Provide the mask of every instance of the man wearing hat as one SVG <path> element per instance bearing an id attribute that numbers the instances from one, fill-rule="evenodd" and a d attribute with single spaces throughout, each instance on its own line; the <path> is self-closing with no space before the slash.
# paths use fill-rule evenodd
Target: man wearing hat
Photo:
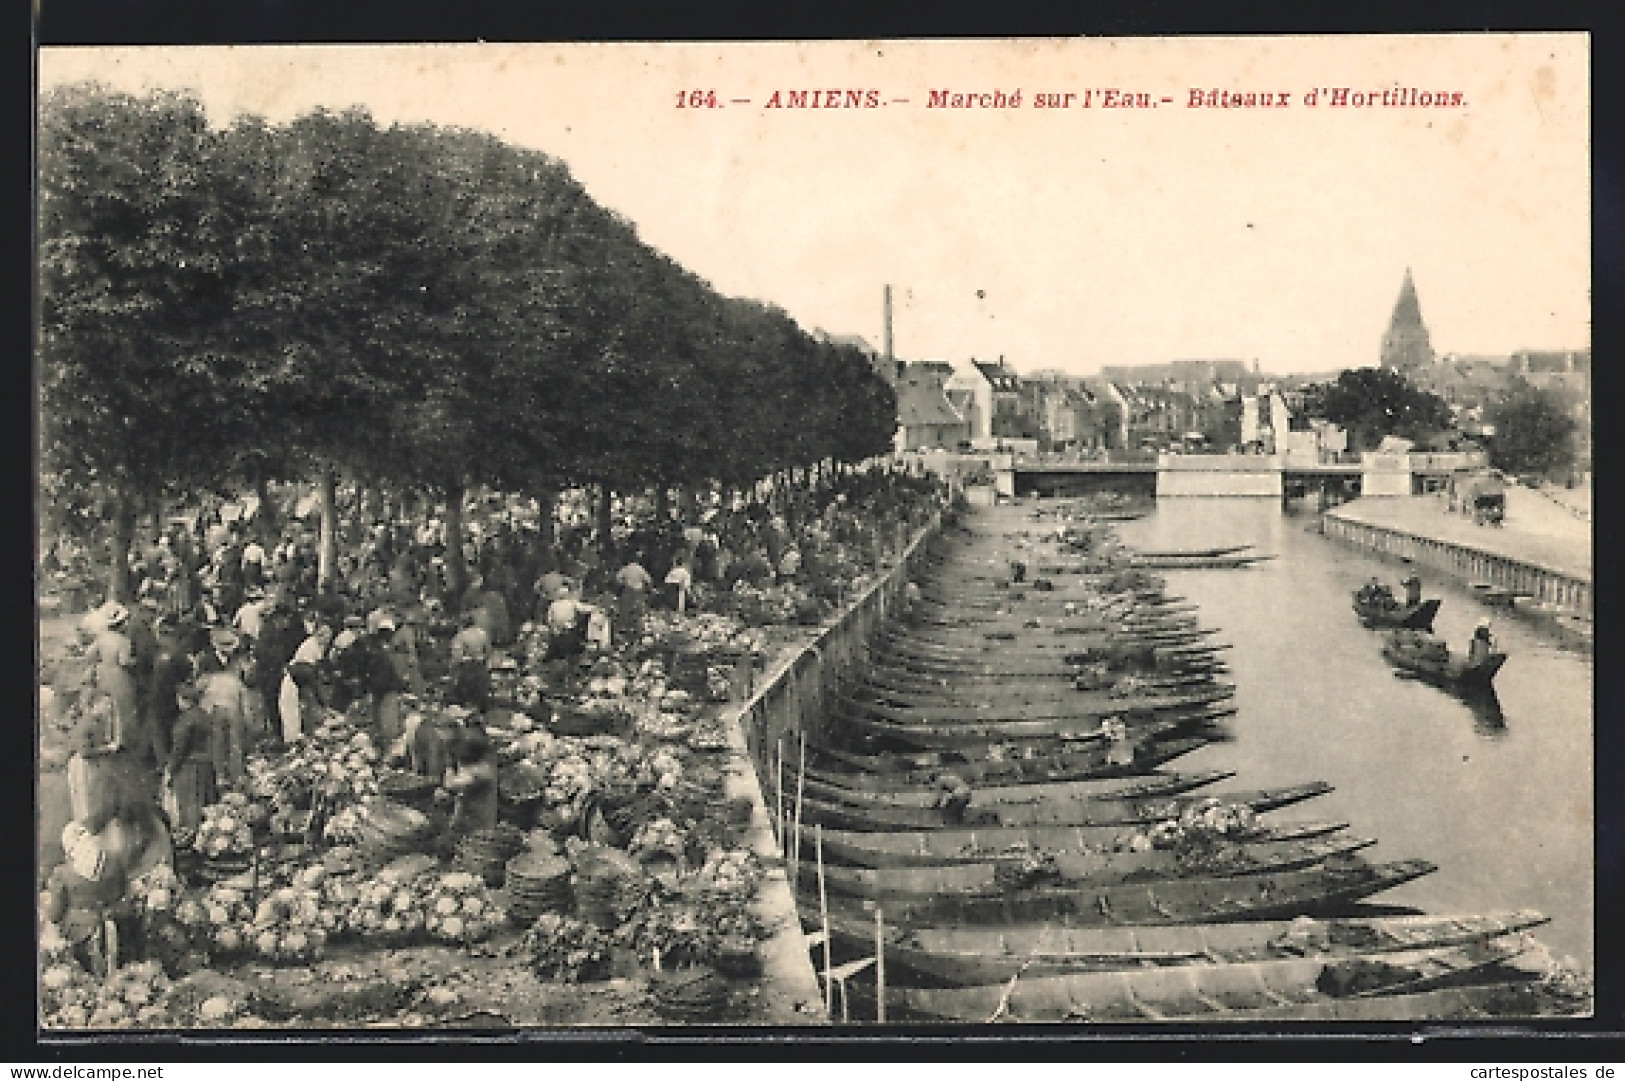
<path id="1" fill-rule="evenodd" d="M 1401 583 L 1405 591 L 1404 607 L 1413 608 L 1421 604 L 1422 581 L 1412 572 Z"/>
<path id="2" fill-rule="evenodd" d="M 1495 649 L 1495 641 L 1491 631 L 1492 621 L 1487 615 L 1478 620 L 1468 648 L 1468 663 L 1475 667 L 1488 662 Z"/>
<path id="3" fill-rule="evenodd" d="M 373 612 L 369 618 L 368 650 L 364 689 L 371 697 L 373 720 L 383 746 L 391 745 L 402 735 L 401 694 L 409 688 L 406 660 L 396 655 L 394 641 L 397 628 L 393 615 L 381 609 Z"/>
<path id="4" fill-rule="evenodd" d="M 227 626 L 217 625 L 208 630 L 208 649 L 198 656 L 197 667 L 200 674 L 210 674 L 224 671 L 233 666 L 235 654 L 240 644 L 239 636 Z"/>
<path id="5" fill-rule="evenodd" d="M 238 610 L 233 618 L 233 627 L 252 643 L 258 640 L 263 625 L 265 612 L 271 606 L 265 591 L 261 586 L 250 586 L 245 592 L 245 602 Z"/>
<path id="6" fill-rule="evenodd" d="M 194 664 L 179 627 L 167 619 L 160 619 L 156 627 L 158 651 L 154 661 L 150 687 L 150 703 L 148 715 L 153 752 L 160 764 L 169 756 L 171 731 L 179 712 L 176 700 L 176 688 L 194 677 Z"/>
<path id="7" fill-rule="evenodd" d="M 239 641 L 235 633 L 226 628 L 215 628 L 210 632 L 211 648 L 197 680 L 199 709 L 215 718 L 215 759 L 222 774 L 221 781 L 230 784 L 243 775 L 251 728 L 255 725 L 256 714 L 236 653 Z"/>
<path id="8" fill-rule="evenodd" d="M 367 647 L 365 631 L 366 618 L 358 614 L 344 616 L 343 626 L 333 640 L 330 654 L 335 680 L 331 705 L 343 712 L 364 693 L 362 685 L 368 665 Z"/>

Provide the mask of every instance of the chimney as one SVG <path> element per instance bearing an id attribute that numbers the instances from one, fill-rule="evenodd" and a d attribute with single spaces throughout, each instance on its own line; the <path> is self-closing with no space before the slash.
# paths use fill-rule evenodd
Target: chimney
<path id="1" fill-rule="evenodd" d="M 883 349 L 885 358 L 889 362 L 893 360 L 893 341 L 892 290 L 890 284 L 885 284 L 883 295 Z"/>

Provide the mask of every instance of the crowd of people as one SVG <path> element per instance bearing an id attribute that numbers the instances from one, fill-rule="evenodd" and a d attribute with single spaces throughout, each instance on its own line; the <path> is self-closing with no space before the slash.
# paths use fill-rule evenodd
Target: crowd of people
<path id="1" fill-rule="evenodd" d="M 359 499 L 337 535 L 339 554 L 326 581 L 319 573 L 318 532 L 293 514 L 274 530 L 266 507 L 251 516 L 214 509 L 156 531 L 128 554 L 133 602 L 110 600 L 80 622 L 77 678 L 52 678 L 48 711 L 67 719 L 67 784 L 73 822 L 62 832 L 62 863 L 43 869 L 50 917 L 67 935 L 91 936 L 100 920 L 88 918 L 156 862 L 168 862 L 173 838 L 197 829 L 207 807 L 242 779 L 250 754 L 276 754 L 306 739 L 326 710 L 360 712 L 389 762 L 437 780 L 452 807 L 451 829 L 466 832 L 496 825 L 496 773 L 480 716 L 494 705 L 492 668 L 518 636 L 543 640 L 550 673 L 568 691 L 591 656 L 636 644 L 649 610 L 726 611 L 752 590 L 791 589 L 826 610 L 941 506 L 942 488 L 931 478 L 878 470 L 828 476 L 742 499 L 712 493 L 669 507 L 651 500 L 624 500 L 606 538 L 596 534 L 585 499 L 566 494 L 545 531 L 534 507 L 503 499 L 470 503 L 461 537 L 449 534 L 444 513 L 362 515 Z M 414 699 L 443 704 L 456 729 L 412 723 Z"/>

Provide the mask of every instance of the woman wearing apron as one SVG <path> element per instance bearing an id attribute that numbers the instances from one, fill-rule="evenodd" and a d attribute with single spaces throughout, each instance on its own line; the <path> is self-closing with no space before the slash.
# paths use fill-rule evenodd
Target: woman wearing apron
<path id="1" fill-rule="evenodd" d="M 309 722 L 313 721 L 319 705 L 316 692 L 319 666 L 324 663 L 333 635 L 331 625 L 309 618 L 306 622 L 307 636 L 290 661 L 284 674 L 279 692 L 278 705 L 284 741 L 290 743 L 300 740 Z"/>

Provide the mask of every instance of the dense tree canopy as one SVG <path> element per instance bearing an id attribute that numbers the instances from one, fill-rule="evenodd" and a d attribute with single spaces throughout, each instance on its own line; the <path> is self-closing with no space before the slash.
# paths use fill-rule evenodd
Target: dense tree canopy
<path id="1" fill-rule="evenodd" d="M 251 117 L 211 129 L 199 103 L 182 95 L 135 97 L 84 84 L 51 92 L 40 105 L 41 385 L 45 465 L 58 491 L 109 490 L 123 511 L 166 490 L 346 475 L 450 496 L 476 484 L 533 496 L 582 483 L 619 491 L 719 482 L 739 485 L 790 466 L 859 461 L 888 450 L 896 421 L 893 393 L 858 351 L 815 340 L 783 312 L 752 300 L 728 298 L 638 239 L 634 226 L 594 202 L 559 160 L 482 134 L 423 125 L 378 126 L 364 111 L 317 112 L 277 127 Z"/>
<path id="2" fill-rule="evenodd" d="M 1554 474 L 1570 467 L 1575 458 L 1574 435 L 1577 424 L 1550 395 L 1524 382 L 1488 412 L 1494 431 L 1488 443 L 1492 464 L 1505 472 L 1521 474 Z"/>
<path id="3" fill-rule="evenodd" d="M 1342 371 L 1335 381 L 1306 388 L 1305 412 L 1310 416 L 1327 420 L 1350 431 L 1352 445 L 1369 450 L 1390 434 L 1417 441 L 1452 426 L 1452 417 L 1448 404 L 1439 396 L 1415 386 L 1399 372 L 1385 368 L 1360 368 Z"/>

